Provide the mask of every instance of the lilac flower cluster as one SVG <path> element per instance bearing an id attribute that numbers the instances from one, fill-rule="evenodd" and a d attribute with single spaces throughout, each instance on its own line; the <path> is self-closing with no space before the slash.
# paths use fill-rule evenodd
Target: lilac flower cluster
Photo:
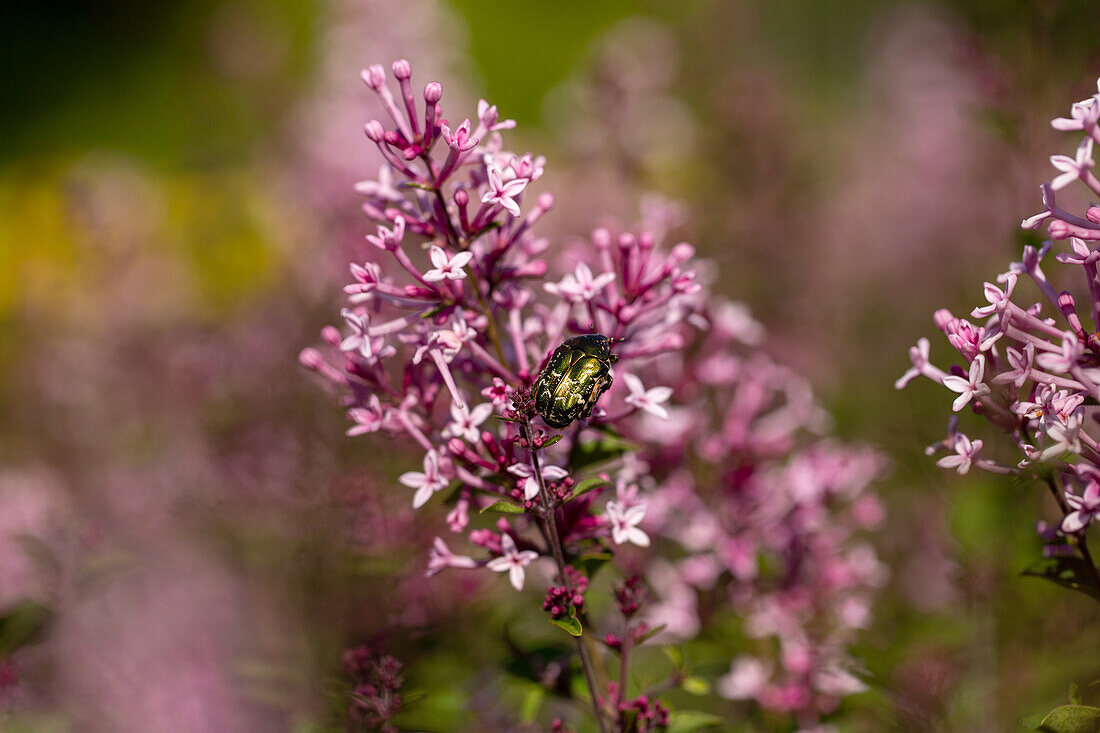
<path id="1" fill-rule="evenodd" d="M 957 414 L 967 408 L 1010 436 L 1015 455 L 1005 459 L 985 451 L 985 442 L 960 431 L 958 416 L 952 416 L 947 437 L 927 450 L 929 454 L 944 453 L 936 464 L 965 475 L 971 468 L 1045 481 L 1062 514 L 1054 526 L 1040 525 L 1050 555 L 1078 554 L 1088 567 L 1092 585 L 1100 587 L 1100 577 L 1086 545 L 1085 530 L 1100 517 L 1100 449 L 1094 411 L 1100 392 L 1100 281 L 1097 268 L 1100 253 L 1089 244 L 1100 239 L 1100 206 L 1088 205 L 1082 217 L 1060 207 L 1055 194 L 1078 182 L 1092 194 L 1100 195 L 1100 182 L 1093 174 L 1093 145 L 1100 141 L 1100 93 L 1072 105 L 1070 117 L 1053 119 L 1054 129 L 1084 133 L 1073 157 L 1055 154 L 1049 161 L 1061 173 L 1040 186 L 1044 210 L 1022 222 L 1023 229 L 1037 229 L 1046 224 L 1050 238 L 1039 247 L 1025 246 L 1022 258 L 984 287 L 985 304 L 971 310 L 972 322 L 941 309 L 932 318 L 962 359 L 945 371 L 931 363 L 929 339 L 922 338 L 910 351 L 912 366 L 895 384 L 900 389 L 920 375 L 937 382 L 956 394 L 951 409 Z M 1062 240 L 1069 245 L 1054 255 L 1048 276 L 1041 263 Z M 1041 300 L 1021 292 L 1029 281 Z"/>
<path id="2" fill-rule="evenodd" d="M 709 328 L 688 359 L 661 361 L 662 380 L 685 400 L 672 410 L 673 431 L 647 422 L 638 434 L 655 448 L 643 454 L 634 470 L 651 498 L 647 520 L 652 531 L 680 547 L 674 563 L 660 558 L 649 565 L 648 582 L 659 597 L 642 616 L 670 638 L 693 638 L 706 618 L 698 598 L 720 587 L 743 622 L 752 648 L 736 657 L 715 688 L 719 695 L 733 700 L 752 700 L 767 709 L 791 713 L 804 726 L 813 726 L 836 708 L 841 698 L 865 689 L 846 650 L 857 631 L 869 625 L 871 597 L 886 579 L 886 570 L 859 532 L 879 527 L 885 512 L 869 485 L 882 468 L 882 457 L 870 449 L 850 447 L 816 437 L 826 421 L 805 380 L 766 357 L 755 348 L 762 331 L 742 308 L 726 303 L 709 311 Z"/>
<path id="3" fill-rule="evenodd" d="M 401 662 L 389 655 L 377 655 L 369 646 L 359 646 L 345 651 L 343 657 L 345 671 L 354 683 L 350 716 L 367 730 L 375 730 L 381 733 L 396 733 L 397 729 L 390 721 L 397 713 L 404 701 L 401 691 L 404 685 Z"/>
<path id="4" fill-rule="evenodd" d="M 399 476 L 416 509 L 443 500 L 452 505 L 445 523 L 483 552 L 459 555 L 436 536 L 428 564 L 428 576 L 452 568 L 506 572 L 513 588 L 522 591 L 534 567 L 553 566 L 544 607 L 556 624 L 579 637 L 590 623 L 583 600 L 588 580 L 577 568 L 629 546 L 670 552 L 677 560 L 639 560 L 654 591 L 644 606 L 641 580 L 629 580 L 617 591 L 624 631 L 604 638 L 621 660 L 620 683 L 627 679 L 629 651 L 663 625 L 666 636 L 684 639 L 700 630 L 695 594 L 723 581 L 735 609 L 746 614 L 762 660 L 781 646 L 782 665 L 773 672 L 763 660 L 751 685 L 736 668 L 719 690 L 815 721 L 843 695 L 862 689 L 844 652 L 852 631 L 867 625 L 870 592 L 884 576 L 872 550 L 855 539 L 857 530 L 877 525 L 882 511 L 867 486 L 881 464 L 876 454 L 808 440 L 822 417 L 805 382 L 757 352 L 762 330 L 743 307 L 714 298 L 700 285 L 692 246 L 662 242 L 671 214 L 652 204 L 645 218 L 656 226 L 638 232 L 602 228 L 564 252 L 568 265 L 557 271 L 543 256 L 551 245 L 534 227 L 553 205 L 553 196 L 528 190 L 544 175 L 543 158 L 504 150 L 501 133 L 514 125 L 482 100 L 475 120 L 455 124 L 443 116 L 441 86 L 430 82 L 417 100 L 407 61 L 392 65 L 399 92 L 393 95 L 378 65 L 362 73 L 390 118 L 389 126 L 371 120 L 365 130 L 387 161 L 377 179 L 358 183 L 364 210 L 378 227 L 368 238 L 381 259 L 351 264 L 343 331 L 328 326 L 321 334 L 327 350 L 304 349 L 300 362 L 337 387 L 352 424 L 347 434 L 403 433 L 424 450 L 422 469 Z M 573 335 L 597 333 L 613 340 L 613 383 L 590 414 L 558 432 L 543 429 L 531 388 L 553 350 Z M 668 723 L 668 708 L 644 695 L 630 700 L 615 682 L 595 680 L 586 643 L 576 642 L 600 730 L 655 729 Z M 498 517 L 490 527 L 476 526 L 472 518 L 488 512 Z"/>

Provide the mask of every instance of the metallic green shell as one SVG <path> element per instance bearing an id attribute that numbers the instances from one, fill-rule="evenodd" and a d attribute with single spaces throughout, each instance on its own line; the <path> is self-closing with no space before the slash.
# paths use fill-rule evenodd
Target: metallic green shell
<path id="1" fill-rule="evenodd" d="M 570 338 L 555 349 L 547 365 L 539 375 L 534 385 L 536 409 L 550 427 L 561 429 L 578 419 L 588 417 L 600 396 L 611 386 L 610 365 L 618 359 L 610 352 L 611 341 L 598 333 Z"/>

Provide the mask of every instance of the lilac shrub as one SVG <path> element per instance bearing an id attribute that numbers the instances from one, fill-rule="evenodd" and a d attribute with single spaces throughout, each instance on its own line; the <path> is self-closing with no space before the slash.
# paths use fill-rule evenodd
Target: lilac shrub
<path id="1" fill-rule="evenodd" d="M 432 81 L 415 94 L 408 61 L 394 62 L 395 95 L 380 65 L 362 72 L 390 121 L 369 121 L 364 130 L 387 162 L 378 177 L 355 186 L 377 231 L 367 237 L 379 258 L 351 264 L 342 326 L 322 329 L 323 347 L 302 350 L 301 363 L 336 387 L 349 420 L 348 435 L 402 434 L 424 452 L 419 466 L 399 476 L 413 509 L 447 503 L 446 528 L 456 539 L 435 538 L 427 560 L 427 575 L 456 570 L 495 573 L 517 591 L 541 585 L 547 619 L 573 636 L 597 725 L 602 731 L 664 730 L 670 709 L 649 690 L 627 689 L 632 651 L 653 637 L 670 642 L 696 637 L 713 614 L 700 610 L 698 595 L 722 585 L 724 611 L 744 614 L 751 647 L 716 684 L 719 695 L 786 712 L 809 730 L 845 696 L 863 688 L 846 653 L 853 631 L 868 624 L 871 591 L 884 577 L 873 551 L 856 536 L 879 522 L 882 512 L 867 485 L 881 464 L 876 454 L 818 439 L 823 417 L 805 381 L 767 359 L 757 347 L 763 331 L 744 308 L 710 295 L 692 246 L 663 242 L 672 209 L 652 205 L 645 218 L 656 226 L 638 231 L 599 229 L 563 253 L 571 264 L 557 271 L 544 258 L 552 244 L 536 230 L 555 198 L 532 190 L 544 175 L 544 158 L 505 150 L 501 133 L 515 126 L 482 100 L 474 120 L 443 117 L 441 85 Z M 562 430 L 550 429 L 536 405 L 535 385 L 551 354 L 572 336 L 599 333 L 611 342 L 610 389 Z M 619 613 L 609 632 L 597 636 L 585 597 L 593 571 L 613 556 L 623 577 L 615 592 Z M 668 690 L 687 676 L 682 667 L 655 690 Z M 617 654 L 619 665 L 593 664 L 594 654 Z M 602 679 L 601 670 L 618 666 L 617 680 Z"/>
<path id="2" fill-rule="evenodd" d="M 1070 117 L 1053 119 L 1054 129 L 1083 133 L 1073 156 L 1055 155 L 1049 161 L 1060 174 L 1041 185 L 1043 211 L 1021 222 L 1024 230 L 1036 230 L 1046 226 L 1050 239 L 1039 246 L 1025 245 L 1021 259 L 984 286 L 985 303 L 970 311 L 973 322 L 943 309 L 934 314 L 933 321 L 959 355 L 959 362 L 944 371 L 930 362 L 930 341 L 923 337 L 910 351 L 912 366 L 895 384 L 900 389 L 920 375 L 939 383 L 954 393 L 947 437 L 927 450 L 929 454 L 942 454 L 936 465 L 965 474 L 974 469 L 1045 483 L 1057 506 L 1060 518 L 1052 524 L 1038 523 L 1047 559 L 1027 571 L 1100 598 L 1100 575 L 1087 543 L 1087 528 L 1100 517 L 1100 447 L 1095 410 L 1100 394 L 1100 284 L 1097 268 L 1100 253 L 1089 244 L 1100 239 L 1100 206 L 1088 205 L 1081 216 L 1059 206 L 1057 194 L 1075 184 L 1100 196 L 1100 183 L 1093 173 L 1093 146 L 1100 141 L 1100 93 L 1072 105 Z M 1009 438 L 987 448 L 984 440 L 965 434 L 959 425 L 961 412 L 978 414 Z M 1029 281 L 1034 289 L 1024 294 Z"/>

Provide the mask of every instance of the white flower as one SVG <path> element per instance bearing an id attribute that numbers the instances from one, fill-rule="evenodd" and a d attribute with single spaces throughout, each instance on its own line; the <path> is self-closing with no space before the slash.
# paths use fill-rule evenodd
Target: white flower
<path id="1" fill-rule="evenodd" d="M 532 550 L 518 551 L 515 542 L 509 534 L 502 534 L 502 555 L 489 561 L 486 566 L 492 570 L 498 572 L 508 571 L 511 584 L 517 591 L 522 590 L 525 578 L 524 567 L 539 557 L 538 553 Z"/>
<path id="2" fill-rule="evenodd" d="M 544 290 L 573 303 L 585 303 L 591 300 L 603 288 L 615 280 L 615 275 L 611 273 L 604 273 L 594 278 L 590 268 L 583 262 L 577 265 L 574 273 L 566 274 L 560 283 L 544 283 Z"/>
<path id="3" fill-rule="evenodd" d="M 504 183 L 501 172 L 496 166 L 490 165 L 488 169 L 488 177 L 489 189 L 482 198 L 483 203 L 498 204 L 507 210 L 514 217 L 520 217 L 520 209 L 514 197 L 519 195 L 525 188 L 529 181 L 525 178 L 517 178 Z"/>
<path id="4" fill-rule="evenodd" d="M 1095 163 L 1092 159 L 1093 141 L 1091 137 L 1085 137 L 1079 145 L 1074 158 L 1063 155 L 1050 156 L 1050 163 L 1062 173 L 1051 181 L 1051 188 L 1057 191 L 1084 177 L 1089 168 L 1093 167 Z"/>
<path id="5" fill-rule="evenodd" d="M 653 387 L 647 390 L 639 378 L 632 373 L 624 373 L 623 378 L 631 394 L 625 398 L 625 402 L 667 421 L 670 416 L 668 410 L 661 404 L 668 401 L 672 394 L 672 388 L 664 386 Z"/>
<path id="6" fill-rule="evenodd" d="M 452 421 L 443 431 L 444 437 L 460 437 L 468 443 L 475 443 L 480 436 L 479 428 L 492 413 L 493 407 L 491 403 L 483 403 L 471 409 L 452 401 L 450 409 Z"/>
<path id="7" fill-rule="evenodd" d="M 526 500 L 532 500 L 539 495 L 539 484 L 534 475 L 533 469 L 527 464 L 514 464 L 508 467 L 507 471 L 523 479 L 522 486 Z M 557 481 L 565 478 L 568 474 L 566 470 L 558 466 L 549 465 L 542 467 L 540 472 L 544 482 Z"/>
<path id="8" fill-rule="evenodd" d="M 411 488 L 417 489 L 413 501 L 413 508 L 418 508 L 425 504 L 434 493 L 446 487 L 448 483 L 447 479 L 440 473 L 438 454 L 433 450 L 426 453 L 423 463 L 424 472 L 406 472 L 399 477 L 399 482 Z"/>
<path id="9" fill-rule="evenodd" d="M 615 501 L 611 501 L 606 504 L 606 516 L 611 525 L 613 541 L 617 544 L 628 542 L 644 547 L 649 546 L 650 540 L 647 534 L 637 526 L 644 518 L 648 504 L 643 502 L 627 508 Z"/>
<path id="10" fill-rule="evenodd" d="M 423 279 L 427 282 L 438 282 L 446 279 L 457 280 L 466 278 L 467 276 L 463 268 L 473 259 L 473 253 L 468 251 L 458 252 L 452 258 L 448 258 L 445 252 L 441 247 L 434 245 L 429 249 L 429 257 L 434 267 L 423 274 Z"/>
<path id="11" fill-rule="evenodd" d="M 371 338 L 369 334 L 369 314 L 361 316 L 350 310 L 345 308 L 340 313 L 354 333 L 344 338 L 340 345 L 340 349 L 345 352 L 358 351 L 363 357 L 368 359 L 372 357 L 373 353 Z"/>
<path id="12" fill-rule="evenodd" d="M 979 354 L 970 365 L 968 379 L 953 375 L 943 377 L 943 385 L 960 394 L 952 404 L 953 411 L 957 412 L 961 410 L 974 398 L 983 396 L 989 393 L 989 387 L 983 383 L 985 362 L 984 355 Z"/>
<path id="13" fill-rule="evenodd" d="M 968 472 L 974 459 L 983 446 L 983 441 L 979 439 L 972 442 L 967 436 L 960 433 L 955 435 L 953 447 L 957 454 L 944 457 L 937 461 L 936 465 L 942 468 L 957 468 L 959 474 L 964 475 Z"/>
<path id="14" fill-rule="evenodd" d="M 478 565 L 471 557 L 456 555 L 452 553 L 440 537 L 435 537 L 433 541 L 433 547 L 430 552 L 426 576 L 429 577 L 448 567 L 463 568 L 474 568 Z"/>

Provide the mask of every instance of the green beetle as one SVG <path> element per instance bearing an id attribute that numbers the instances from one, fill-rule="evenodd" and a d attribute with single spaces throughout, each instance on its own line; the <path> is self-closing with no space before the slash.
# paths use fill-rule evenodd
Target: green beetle
<path id="1" fill-rule="evenodd" d="M 535 408 L 549 426 L 558 429 L 564 428 L 576 420 L 589 417 L 598 399 L 612 385 L 611 366 L 619 358 L 611 352 L 611 340 L 601 334 L 588 334 L 568 339 L 555 349 L 546 367 L 541 371 L 534 384 Z"/>

